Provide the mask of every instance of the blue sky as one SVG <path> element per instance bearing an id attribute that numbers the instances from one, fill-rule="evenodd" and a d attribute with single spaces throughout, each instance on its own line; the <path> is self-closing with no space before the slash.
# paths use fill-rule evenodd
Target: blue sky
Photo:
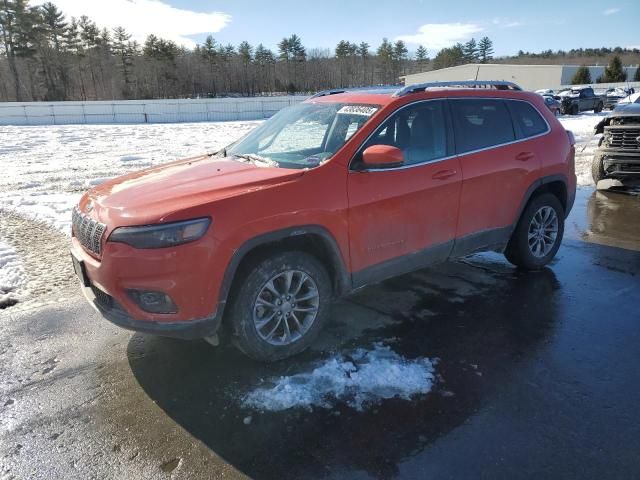
<path id="1" fill-rule="evenodd" d="M 539 0 L 535 2 L 522 1 L 510 6 L 508 2 L 493 0 L 459 0 L 446 2 L 421 0 L 400 2 L 369 0 L 324 0 L 317 2 L 284 0 L 133 0 L 53 0 L 68 16 L 86 14 L 103 26 L 122 25 L 141 40 L 150 32 L 192 47 L 211 33 L 220 42 L 237 44 L 244 39 L 255 45 L 260 42 L 273 49 L 284 35 L 298 34 L 307 48 L 333 48 L 340 39 L 358 42 L 366 41 L 375 49 L 383 37 L 406 40 L 411 52 L 420 44 L 424 44 L 432 55 L 439 49 L 459 41 L 464 42 L 473 36 L 477 39 L 485 35 L 492 38 L 496 55 L 514 54 L 519 50 L 535 51 L 607 46 L 640 47 L 640 0 L 611 1 Z"/>

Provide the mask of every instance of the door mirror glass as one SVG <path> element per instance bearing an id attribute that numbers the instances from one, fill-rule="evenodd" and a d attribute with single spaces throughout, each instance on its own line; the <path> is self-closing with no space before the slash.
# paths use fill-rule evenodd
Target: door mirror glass
<path id="1" fill-rule="evenodd" d="M 396 147 L 388 145 L 372 145 L 364 150 L 362 154 L 362 159 L 365 167 L 376 168 L 388 168 L 402 165 L 404 162 L 404 156 L 402 150 Z"/>

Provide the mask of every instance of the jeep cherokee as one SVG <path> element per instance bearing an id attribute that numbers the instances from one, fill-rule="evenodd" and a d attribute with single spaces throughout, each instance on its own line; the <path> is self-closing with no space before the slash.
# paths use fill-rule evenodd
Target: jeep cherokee
<path id="1" fill-rule="evenodd" d="M 328 319 L 331 299 L 363 286 L 450 259 L 488 250 L 503 251 L 509 261 L 523 269 L 539 269 L 550 262 L 561 244 L 565 220 L 575 198 L 574 141 L 537 94 L 524 92 L 510 82 L 441 82 L 394 89 L 381 88 L 323 91 L 302 103 L 283 110 L 238 141 L 217 153 L 166 164 L 112 179 L 88 191 L 73 211 L 72 260 L 87 299 L 107 319 L 124 328 L 187 339 L 206 338 L 213 342 L 222 322 L 245 354 L 268 362 L 294 355 L 309 346 Z"/>

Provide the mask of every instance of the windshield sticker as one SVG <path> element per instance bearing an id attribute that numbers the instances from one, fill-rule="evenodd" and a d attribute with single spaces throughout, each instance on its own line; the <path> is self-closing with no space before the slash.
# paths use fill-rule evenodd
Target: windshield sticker
<path id="1" fill-rule="evenodd" d="M 341 107 L 337 114 L 347 114 L 356 115 L 371 116 L 377 111 L 377 107 L 366 106 L 358 105 L 348 105 Z"/>

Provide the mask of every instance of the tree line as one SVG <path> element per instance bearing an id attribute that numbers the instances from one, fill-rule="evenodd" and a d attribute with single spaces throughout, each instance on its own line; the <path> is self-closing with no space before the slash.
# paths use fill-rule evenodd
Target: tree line
<path id="1" fill-rule="evenodd" d="M 516 57 L 494 59 L 493 43 L 487 36 L 441 49 L 432 59 L 423 45 L 410 54 L 406 44 L 400 40 L 394 42 L 384 38 L 376 48 L 365 42 L 339 41 L 334 49 L 308 49 L 296 33 L 283 38 L 274 50 L 244 41 L 238 45 L 224 44 L 209 36 L 194 48 L 190 49 L 151 34 L 140 44 L 122 27 L 111 29 L 101 28 L 89 17 L 67 18 L 53 2 L 36 7 L 29 6 L 27 0 L 0 0 L 0 101 L 40 101 L 215 97 L 233 95 L 262 95 L 317 91 L 323 89 L 369 85 L 397 84 L 402 75 L 472 63 L 500 62 L 536 58 L 559 58 L 563 55 L 607 55 L 618 51 L 635 55 L 640 53 L 623 49 L 584 49 L 533 54 L 523 51 Z"/>
<path id="2" fill-rule="evenodd" d="M 31 8 L 26 0 L 0 0 L 0 39 L 4 48 L 0 55 L 0 101 L 136 99 L 202 97 L 308 92 L 331 88 L 384 84 L 397 84 L 401 75 L 473 61 L 489 61 L 493 52 L 491 40 L 485 37 L 477 45 L 475 40 L 443 50 L 431 61 L 425 46 L 419 46 L 412 56 L 402 40 L 392 42 L 385 38 L 375 49 L 366 42 L 353 43 L 342 39 L 334 49 L 307 49 L 297 34 L 283 38 L 275 52 L 261 44 L 255 46 L 245 41 L 236 46 L 219 42 L 211 36 L 193 49 L 188 49 L 168 40 L 150 34 L 141 45 L 122 27 L 111 29 L 101 28 L 87 16 L 67 19 L 53 2 Z"/>
<path id="3" fill-rule="evenodd" d="M 630 80 L 622 64 L 622 62 L 619 56 L 615 55 L 604 70 L 604 73 L 600 76 L 596 78 L 595 83 L 608 83 L 623 82 Z M 571 81 L 571 85 L 583 85 L 593 83 L 589 68 L 585 65 L 582 65 L 576 72 Z M 632 81 L 640 81 L 640 68 L 636 68 Z"/>

